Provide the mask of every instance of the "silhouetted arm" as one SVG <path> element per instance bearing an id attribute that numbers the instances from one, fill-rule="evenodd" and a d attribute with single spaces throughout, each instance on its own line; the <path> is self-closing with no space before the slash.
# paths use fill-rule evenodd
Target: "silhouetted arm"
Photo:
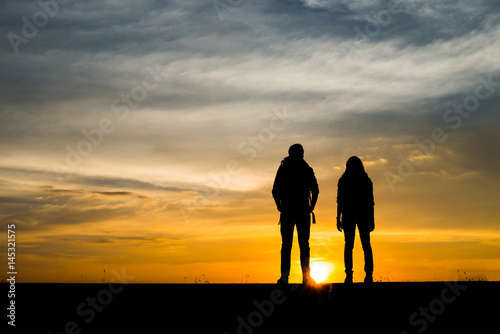
<path id="1" fill-rule="evenodd" d="M 342 216 L 344 199 L 344 192 L 343 194 L 344 188 L 343 190 L 344 185 L 341 178 L 338 182 L 337 191 L 337 215 L 336 220 L 337 224 L 337 228 L 341 233 L 343 229 L 342 219 L 341 221 Z"/>
<path id="2" fill-rule="evenodd" d="M 342 209 L 340 203 L 337 203 L 337 218 L 340 218 L 342 213 Z"/>
<path id="3" fill-rule="evenodd" d="M 338 202 L 337 204 L 337 215 L 336 219 L 337 223 L 337 229 L 341 232 L 342 232 L 343 226 L 341 219 L 342 209 L 340 204 Z"/>
<path id="4" fill-rule="evenodd" d="M 277 208 L 278 211 L 281 212 L 281 206 L 280 193 L 281 181 L 280 183 L 281 178 L 280 174 L 280 170 L 278 169 L 273 186 L 272 193 L 273 198 L 276 204 Z"/>
<path id="5" fill-rule="evenodd" d="M 374 231 L 375 227 L 374 216 L 374 206 L 375 205 L 371 206 L 370 219 L 370 226 L 369 224 L 370 228 L 370 232 Z"/>
<path id="6" fill-rule="evenodd" d="M 313 211 L 317 202 L 318 197 L 319 193 L 319 189 L 316 177 L 315 178 L 314 172 L 311 167 L 310 172 L 311 170 L 310 186 L 311 198 L 310 209 L 311 213 Z"/>
<path id="7" fill-rule="evenodd" d="M 369 184 L 370 196 L 370 202 L 371 202 L 369 214 L 370 219 L 369 226 L 370 227 L 369 229 L 371 233 L 375 228 L 374 215 L 374 208 L 375 202 L 374 204 L 373 188 L 373 184 L 371 180 L 370 180 Z"/>
<path id="8" fill-rule="evenodd" d="M 319 192 L 314 192 L 312 193 L 311 202 L 311 209 L 310 207 L 311 212 L 314 210 L 318 197 Z"/>
<path id="9" fill-rule="evenodd" d="M 274 198 L 277 208 L 278 211 L 281 212 L 281 201 L 276 197 L 274 197 Z"/>

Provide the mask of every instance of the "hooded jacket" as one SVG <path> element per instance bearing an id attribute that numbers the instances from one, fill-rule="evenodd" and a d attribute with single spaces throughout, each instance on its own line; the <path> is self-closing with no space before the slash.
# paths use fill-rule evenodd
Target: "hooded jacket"
<path id="1" fill-rule="evenodd" d="M 286 157 L 282 162 L 277 172 L 272 191 L 272 194 L 275 200 L 280 203 L 282 212 L 310 212 L 310 198 L 311 194 L 318 194 L 319 190 L 316 178 L 313 170 L 303 158 L 296 158 Z"/>

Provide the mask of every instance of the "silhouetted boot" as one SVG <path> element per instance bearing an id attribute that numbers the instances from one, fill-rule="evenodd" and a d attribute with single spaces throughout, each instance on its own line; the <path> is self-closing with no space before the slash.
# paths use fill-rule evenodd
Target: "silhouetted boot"
<path id="1" fill-rule="evenodd" d="M 345 274 L 345 278 L 344 283 L 351 284 L 352 284 L 352 275 L 353 271 L 351 269 L 350 271 L 346 271 Z"/>
<path id="2" fill-rule="evenodd" d="M 364 283 L 373 283 L 373 276 L 372 272 L 367 272 L 364 280 Z"/>
<path id="3" fill-rule="evenodd" d="M 303 284 L 306 285 L 312 286 L 316 285 L 316 281 L 307 273 L 308 274 L 303 275 Z"/>
<path id="4" fill-rule="evenodd" d="M 300 264 L 301 262 L 301 269 L 303 277 L 303 284 L 306 285 L 315 285 L 316 281 L 310 276 L 310 265 L 309 248 L 308 244 L 307 246 L 302 246 L 301 251 Z"/>
<path id="5" fill-rule="evenodd" d="M 344 283 L 351 284 L 353 283 L 353 271 L 346 271 L 346 277 Z"/>
<path id="6" fill-rule="evenodd" d="M 286 276 L 281 276 L 279 280 L 277 282 L 278 285 L 288 285 L 288 277 Z"/>

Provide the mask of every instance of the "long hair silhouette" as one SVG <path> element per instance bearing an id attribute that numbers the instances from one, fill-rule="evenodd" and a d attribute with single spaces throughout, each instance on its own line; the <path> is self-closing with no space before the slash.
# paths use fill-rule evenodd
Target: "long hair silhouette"
<path id="1" fill-rule="evenodd" d="M 367 173 L 365 171 L 364 166 L 361 160 L 361 159 L 356 156 L 352 156 L 347 160 L 346 165 L 346 169 L 343 175 L 347 177 L 368 177 Z"/>
<path id="2" fill-rule="evenodd" d="M 346 163 L 346 170 L 338 181 L 337 210 L 337 229 L 344 232 L 345 238 L 344 259 L 346 270 L 346 278 L 345 283 L 352 283 L 353 279 L 353 260 L 352 256 L 354 245 L 355 231 L 357 225 L 364 253 L 365 261 L 366 283 L 373 283 L 373 255 L 370 240 L 370 232 L 374 230 L 375 226 L 374 219 L 374 211 L 373 184 L 365 170 L 361 159 L 356 156 L 351 156 Z"/>

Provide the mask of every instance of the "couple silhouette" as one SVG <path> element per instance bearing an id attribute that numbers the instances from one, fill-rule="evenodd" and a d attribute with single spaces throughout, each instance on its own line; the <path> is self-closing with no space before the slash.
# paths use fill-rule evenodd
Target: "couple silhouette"
<path id="1" fill-rule="evenodd" d="M 290 270 L 294 228 L 297 227 L 298 240 L 300 251 L 300 261 L 304 284 L 315 284 L 314 280 L 310 275 L 310 250 L 309 243 L 311 219 L 318 198 L 319 190 L 318 184 L 313 170 L 304 159 L 304 150 L 301 144 L 293 144 L 288 151 L 289 156 L 283 159 L 275 177 L 272 194 L 280 214 L 280 230 L 282 239 L 281 258 L 281 276 L 277 284 L 288 284 Z M 375 229 L 374 218 L 374 209 L 373 186 L 372 182 L 365 171 L 362 161 L 355 155 L 347 159 L 345 171 L 338 182 L 337 203 L 337 229 L 344 232 L 345 241 L 344 258 L 346 278 L 345 283 L 353 283 L 353 253 L 356 225 L 358 228 L 364 254 L 366 276 L 364 282 L 373 283 L 373 257 L 369 234 Z"/>

